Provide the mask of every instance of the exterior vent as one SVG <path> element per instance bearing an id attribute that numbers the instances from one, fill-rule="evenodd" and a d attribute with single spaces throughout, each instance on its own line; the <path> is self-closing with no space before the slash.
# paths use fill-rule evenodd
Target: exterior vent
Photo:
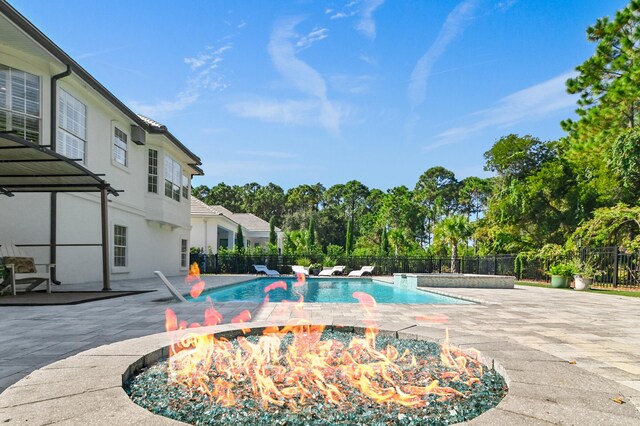
<path id="1" fill-rule="evenodd" d="M 141 127 L 136 125 L 132 125 L 131 128 L 131 140 L 138 145 L 145 145 L 146 143 L 146 133 Z"/>

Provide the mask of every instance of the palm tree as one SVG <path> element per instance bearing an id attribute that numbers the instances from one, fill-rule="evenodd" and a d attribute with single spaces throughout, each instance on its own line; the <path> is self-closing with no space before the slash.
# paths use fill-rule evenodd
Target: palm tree
<path id="1" fill-rule="evenodd" d="M 472 226 L 469 222 L 467 217 L 463 215 L 446 216 L 442 221 L 437 224 L 434 231 L 436 239 L 451 246 L 451 272 L 456 274 L 457 270 L 458 244 L 462 241 L 467 240 L 473 234 Z"/>

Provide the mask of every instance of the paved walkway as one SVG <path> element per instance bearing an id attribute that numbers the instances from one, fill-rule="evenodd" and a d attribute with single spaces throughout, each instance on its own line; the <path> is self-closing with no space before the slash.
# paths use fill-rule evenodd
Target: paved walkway
<path id="1" fill-rule="evenodd" d="M 455 335 L 469 332 L 513 340 L 524 345 L 576 363 L 577 367 L 627 386 L 624 394 L 625 400 L 640 407 L 640 299 L 529 287 L 518 287 L 512 290 L 446 289 L 447 293 L 483 301 L 474 305 L 413 305 L 379 304 L 376 316 L 380 322 L 416 322 L 416 317 L 443 314 L 449 318 L 446 323 L 424 321 L 425 325 L 444 330 L 448 328 L 454 342 Z M 169 294 L 157 279 L 113 282 L 114 290 L 156 289 L 156 292 L 71 306 L 23 307 L 0 307 L 2 322 L 2 338 L 0 342 L 0 391 L 14 383 L 34 369 L 95 346 L 163 331 L 164 311 L 168 305 L 177 312 L 180 319 L 200 322 L 204 308 L 199 304 L 177 304 L 167 300 Z M 293 305 L 271 304 L 264 306 L 248 303 L 225 303 L 216 306 L 227 321 L 246 308 L 252 312 L 254 320 L 284 320 L 300 314 L 293 311 Z M 337 323 L 363 318 L 363 310 L 356 304 L 310 304 L 305 305 L 304 316 L 313 320 Z M 208 286 L 216 286 L 246 280 L 247 276 L 217 276 L 205 278 Z M 99 288 L 98 283 L 83 285 L 84 290 L 92 286 Z M 181 279 L 177 277 L 170 280 L 180 286 Z M 65 290 L 78 289 L 71 286 L 64 286 Z"/>

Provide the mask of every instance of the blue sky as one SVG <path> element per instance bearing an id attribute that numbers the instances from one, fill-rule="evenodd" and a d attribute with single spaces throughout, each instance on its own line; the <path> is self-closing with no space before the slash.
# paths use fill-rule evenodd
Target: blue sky
<path id="1" fill-rule="evenodd" d="M 449 0 L 237 1 L 93 1 L 70 3 L 65 0 L 9 0 L 23 14 L 131 108 L 161 122 L 202 159 L 206 176 L 194 179 L 194 185 L 234 184 L 275 182 L 285 188 L 319 182 L 327 186 L 356 179 L 373 188 L 387 189 L 401 184 L 412 188 L 425 169 L 440 165 L 454 171 L 459 179 L 472 175 L 485 177 L 483 155 L 499 137 L 510 133 L 531 134 L 545 140 L 563 136 L 559 121 L 574 115 L 575 98 L 566 94 L 564 83 L 576 67 L 592 54 L 594 46 L 586 41 L 585 29 L 598 18 L 613 14 L 628 2 L 616 0 Z"/>

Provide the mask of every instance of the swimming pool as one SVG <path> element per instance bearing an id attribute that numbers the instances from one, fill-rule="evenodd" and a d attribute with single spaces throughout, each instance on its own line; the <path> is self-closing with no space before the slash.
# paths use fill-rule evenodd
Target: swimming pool
<path id="1" fill-rule="evenodd" d="M 228 302 L 232 301 L 255 302 L 263 302 L 267 294 L 264 288 L 278 281 L 284 281 L 287 289 L 275 288 L 268 292 L 270 302 L 293 301 L 298 301 L 301 293 L 305 302 L 328 303 L 358 303 L 357 299 L 352 296 L 354 292 L 363 292 L 369 294 L 379 303 L 446 304 L 467 304 L 472 303 L 464 300 L 427 292 L 399 288 L 392 285 L 369 279 L 355 279 L 333 278 L 322 279 L 316 278 L 309 278 L 303 286 L 295 287 L 296 278 L 259 278 L 250 281 L 215 289 L 206 290 L 195 300 L 200 301 L 209 296 L 213 302 Z"/>

